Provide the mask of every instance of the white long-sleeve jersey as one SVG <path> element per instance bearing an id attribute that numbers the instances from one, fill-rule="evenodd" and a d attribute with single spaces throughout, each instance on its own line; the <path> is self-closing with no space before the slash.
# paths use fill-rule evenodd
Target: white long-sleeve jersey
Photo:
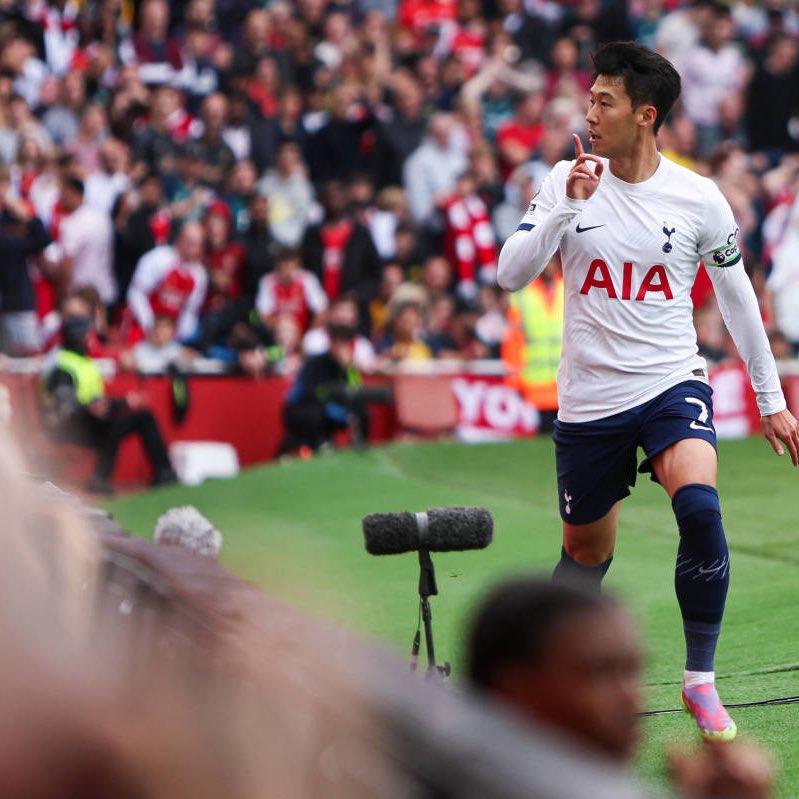
<path id="1" fill-rule="evenodd" d="M 736 240 L 738 230 L 729 205 L 713 182 L 662 157 L 656 171 L 648 180 L 631 185 L 613 176 L 606 159 L 597 192 L 588 200 L 574 200 L 566 197 L 566 178 L 574 162 L 561 161 L 553 167 L 523 218 L 518 230 L 506 241 L 500 254 L 498 280 L 503 289 L 519 290 L 541 273 L 559 248 L 563 267 L 565 294 L 563 349 L 558 376 L 559 418 L 567 422 L 583 422 L 603 418 L 640 405 L 682 381 L 706 377 L 706 363 L 698 353 L 690 293 L 702 258 L 710 274 L 722 315 L 748 371 L 762 416 L 784 410 L 786 405 L 752 285 L 745 272 Z"/>

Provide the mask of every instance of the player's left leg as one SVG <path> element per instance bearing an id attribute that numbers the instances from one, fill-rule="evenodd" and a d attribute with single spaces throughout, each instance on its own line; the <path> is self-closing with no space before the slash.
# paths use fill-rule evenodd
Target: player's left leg
<path id="1" fill-rule="evenodd" d="M 702 438 L 686 438 L 672 444 L 650 459 L 653 472 L 670 497 L 680 533 L 680 541 L 675 572 L 675 588 L 682 615 L 687 652 L 683 690 L 683 702 L 694 717 L 704 738 L 731 739 L 735 737 L 736 727 L 724 708 L 715 689 L 714 657 L 722 620 L 729 582 L 729 553 L 723 528 L 716 485 L 717 459 L 714 445 Z"/>

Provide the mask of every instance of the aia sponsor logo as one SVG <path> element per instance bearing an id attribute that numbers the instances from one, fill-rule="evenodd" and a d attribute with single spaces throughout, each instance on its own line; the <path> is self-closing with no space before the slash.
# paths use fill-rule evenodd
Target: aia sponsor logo
<path id="1" fill-rule="evenodd" d="M 673 294 L 669 281 L 665 266 L 661 264 L 656 264 L 649 267 L 640 282 L 636 280 L 633 262 L 625 262 L 623 266 L 620 287 L 615 284 L 608 265 L 601 259 L 594 259 L 591 263 L 580 291 L 581 294 L 586 295 L 593 290 L 598 291 L 604 291 L 609 299 L 616 299 L 642 301 L 647 299 L 649 294 L 655 295 L 660 294 L 664 299 L 673 300 Z"/>

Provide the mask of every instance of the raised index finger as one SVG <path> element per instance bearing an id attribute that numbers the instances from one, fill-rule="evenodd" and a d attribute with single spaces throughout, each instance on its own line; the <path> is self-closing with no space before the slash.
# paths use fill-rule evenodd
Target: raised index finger
<path id="1" fill-rule="evenodd" d="M 572 133 L 575 151 L 576 158 L 584 154 L 584 150 L 580 136 L 576 133 Z"/>

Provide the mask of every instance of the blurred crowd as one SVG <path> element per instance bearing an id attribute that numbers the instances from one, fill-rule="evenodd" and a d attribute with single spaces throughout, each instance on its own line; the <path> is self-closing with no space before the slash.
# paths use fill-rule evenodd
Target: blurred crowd
<path id="1" fill-rule="evenodd" d="M 306 357 L 326 351 L 330 324 L 356 330 L 359 369 L 377 371 L 408 360 L 498 358 L 507 329 L 507 299 L 494 282 L 497 255 L 553 163 L 572 154 L 571 133 L 583 133 L 593 47 L 605 40 L 634 38 L 670 57 L 683 77 L 683 97 L 659 136 L 666 155 L 716 180 L 735 211 L 746 262 L 778 357 L 793 357 L 799 344 L 799 267 L 793 242 L 799 235 L 799 15 L 790 0 L 679 3 L 672 0 L 340 0 L 272 0 L 261 7 L 242 0 L 21 0 L 0 4 L 0 316 L 0 347 L 8 355 L 34 355 L 59 346 L 63 321 L 72 314 L 92 320 L 91 355 L 116 357 L 124 368 L 156 372 L 203 355 L 248 374 L 296 374 Z M 694 293 L 700 348 L 714 362 L 734 355 L 706 278 L 700 275 Z"/>

